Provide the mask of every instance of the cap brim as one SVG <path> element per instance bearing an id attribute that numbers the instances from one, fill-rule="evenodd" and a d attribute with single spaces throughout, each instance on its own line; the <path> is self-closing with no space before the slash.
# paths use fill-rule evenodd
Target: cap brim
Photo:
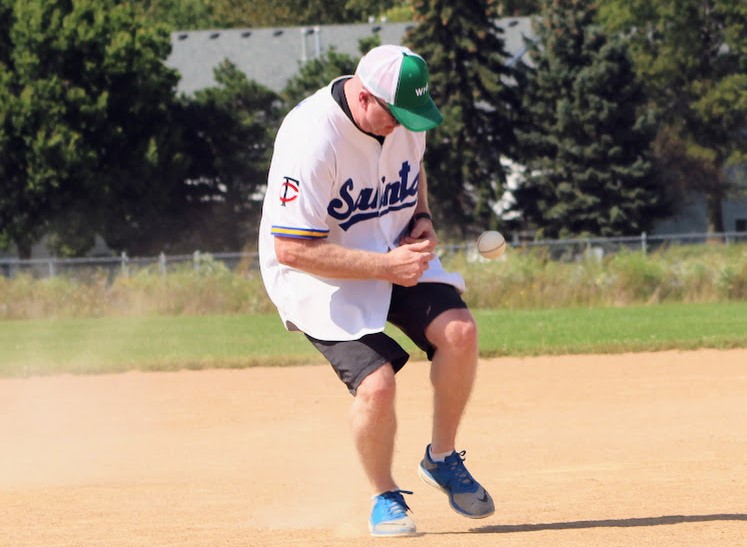
<path id="1" fill-rule="evenodd" d="M 443 122 L 443 117 L 432 99 L 429 98 L 428 102 L 421 106 L 407 109 L 389 104 L 389 108 L 392 114 L 402 126 L 411 131 L 416 132 L 426 131 L 435 128 Z"/>

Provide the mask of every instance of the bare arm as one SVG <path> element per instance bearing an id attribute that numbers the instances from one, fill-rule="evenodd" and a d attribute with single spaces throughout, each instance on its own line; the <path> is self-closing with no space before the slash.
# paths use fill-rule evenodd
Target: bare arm
<path id="1" fill-rule="evenodd" d="M 429 250 L 430 242 L 424 241 L 403 245 L 387 253 L 379 253 L 347 248 L 321 240 L 313 240 L 275 236 L 275 251 L 279 262 L 297 269 L 319 276 L 342 279 L 379 279 L 405 286 L 415 285 L 434 256 Z"/>

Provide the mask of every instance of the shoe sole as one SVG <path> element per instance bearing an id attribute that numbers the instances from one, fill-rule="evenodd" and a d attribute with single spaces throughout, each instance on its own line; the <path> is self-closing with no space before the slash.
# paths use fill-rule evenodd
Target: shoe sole
<path id="1" fill-rule="evenodd" d="M 374 532 L 371 524 L 369 522 L 369 529 L 371 537 L 376 538 L 382 538 L 405 537 L 414 536 L 418 535 L 416 530 L 409 530 L 398 532 L 384 533 L 386 532 Z"/>
<path id="2" fill-rule="evenodd" d="M 495 509 L 489 513 L 477 515 L 466 513 L 453 503 L 451 496 L 449 491 L 442 487 L 422 465 L 418 465 L 418 475 L 425 483 L 437 489 L 447 495 L 451 508 L 457 513 L 462 516 L 473 519 L 480 519 L 488 517 L 495 513 Z"/>

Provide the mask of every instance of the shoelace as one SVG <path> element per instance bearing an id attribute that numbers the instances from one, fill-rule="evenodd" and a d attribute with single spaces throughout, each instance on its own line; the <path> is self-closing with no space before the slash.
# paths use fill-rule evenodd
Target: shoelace
<path id="1" fill-rule="evenodd" d="M 445 462 L 453 476 L 463 485 L 466 486 L 473 484 L 475 481 L 467 470 L 463 463 L 466 458 L 466 450 L 457 453 L 456 452 L 446 457 Z"/>
<path id="2" fill-rule="evenodd" d="M 407 511 L 411 511 L 411 510 L 405 501 L 402 494 L 412 495 L 413 491 L 399 490 L 385 492 L 380 496 L 387 501 L 387 511 L 394 516 L 405 515 Z"/>

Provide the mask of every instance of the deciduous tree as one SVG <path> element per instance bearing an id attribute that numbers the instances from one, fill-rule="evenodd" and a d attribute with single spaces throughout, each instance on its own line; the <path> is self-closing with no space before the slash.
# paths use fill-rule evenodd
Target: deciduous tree
<path id="1" fill-rule="evenodd" d="M 217 22 L 213 14 L 214 3 L 209 0 L 133 0 L 132 3 L 143 15 L 151 20 L 164 24 L 171 30 L 188 30 L 214 28 Z"/>
<path id="2" fill-rule="evenodd" d="M 215 0 L 212 4 L 213 18 L 223 26 L 233 27 L 256 26 L 326 24 L 335 24 L 361 22 L 372 16 L 378 16 L 394 3 L 388 0 L 376 0 L 372 2 L 362 2 L 354 0 L 255 0 L 251 2 L 240 0 Z"/>
<path id="3" fill-rule="evenodd" d="M 136 211 L 161 191 L 151 175 L 156 168 L 171 159 L 164 156 L 164 144 L 169 141 L 168 112 L 178 76 L 163 64 L 170 47 L 169 34 L 163 26 L 146 24 L 128 4 L 111 0 L 46 1 L 30 0 L 23 2 L 4 2 L 0 18 L 7 27 L 7 50 L 0 54 L 0 174 L 0 230 L 15 243 L 21 256 L 28 257 L 33 243 L 60 225 L 78 224 L 76 240 L 83 248 L 58 249 L 76 254 L 92 243 L 93 232 L 102 229 L 118 210 Z M 85 222 L 66 220 L 85 218 Z"/>

